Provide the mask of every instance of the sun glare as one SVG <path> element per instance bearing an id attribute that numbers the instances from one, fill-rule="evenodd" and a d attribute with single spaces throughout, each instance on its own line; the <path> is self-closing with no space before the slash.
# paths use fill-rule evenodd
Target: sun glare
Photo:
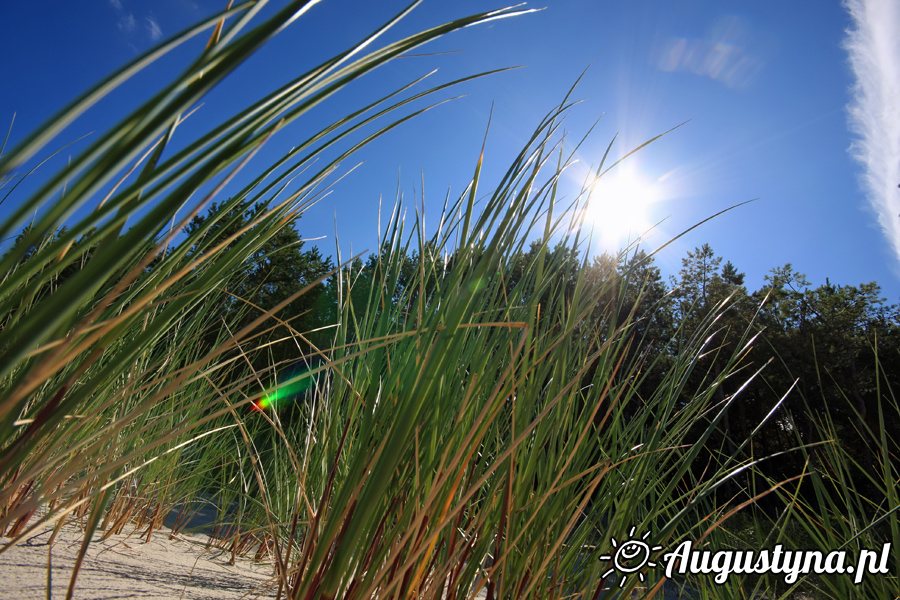
<path id="1" fill-rule="evenodd" d="M 601 177 L 592 187 L 588 208 L 586 227 L 593 228 L 596 240 L 603 249 L 614 251 L 636 241 L 656 224 L 652 217 L 652 207 L 660 198 L 659 181 L 648 178 L 635 168 L 629 168 L 625 165 L 620 165 Z"/>

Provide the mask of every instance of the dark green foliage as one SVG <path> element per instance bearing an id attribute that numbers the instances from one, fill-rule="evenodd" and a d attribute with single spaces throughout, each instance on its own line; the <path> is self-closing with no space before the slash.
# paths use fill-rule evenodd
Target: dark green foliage
<path id="1" fill-rule="evenodd" d="M 270 345 L 265 357 L 260 358 L 259 370 L 264 370 L 267 365 L 287 363 L 309 353 L 311 343 L 326 344 L 327 338 L 313 335 L 314 341 L 305 335 L 331 322 L 328 310 L 322 310 L 327 302 L 324 280 L 333 269 L 330 259 L 323 256 L 316 246 L 304 251 L 304 243 L 293 223 L 287 223 L 251 246 L 243 260 L 241 268 L 220 285 L 226 293 L 218 296 L 223 319 L 226 313 L 241 313 L 241 319 L 228 319 L 232 327 L 240 328 L 267 311 L 271 310 L 306 288 L 311 288 L 292 300 L 276 314 L 282 324 L 259 341 L 265 344 L 281 337 L 284 341 Z M 265 230 L 258 222 L 268 208 L 264 205 L 238 202 L 213 203 L 206 215 L 197 215 L 185 228 L 185 234 L 190 236 L 203 230 L 203 234 L 193 241 L 189 253 L 197 256 L 223 243 L 228 251 L 238 248 L 241 243 Z"/>

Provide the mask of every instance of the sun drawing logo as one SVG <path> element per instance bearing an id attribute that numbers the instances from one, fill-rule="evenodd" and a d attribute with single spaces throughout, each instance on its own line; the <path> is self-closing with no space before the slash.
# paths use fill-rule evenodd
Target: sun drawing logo
<path id="1" fill-rule="evenodd" d="M 662 545 L 650 547 L 645 541 L 652 533 L 648 530 L 639 540 L 635 536 L 636 527 L 632 527 L 629 532 L 629 537 L 620 546 L 615 538 L 611 539 L 612 546 L 616 549 L 614 556 L 605 555 L 600 556 L 600 560 L 613 560 L 613 566 L 601 575 L 604 579 L 616 571 L 622 574 L 619 588 L 625 585 L 628 575 L 639 571 L 646 566 L 651 568 L 656 567 L 656 563 L 649 560 L 651 552 L 655 552 L 662 549 Z M 639 572 L 638 576 L 641 582 L 645 581 L 643 572 Z"/>

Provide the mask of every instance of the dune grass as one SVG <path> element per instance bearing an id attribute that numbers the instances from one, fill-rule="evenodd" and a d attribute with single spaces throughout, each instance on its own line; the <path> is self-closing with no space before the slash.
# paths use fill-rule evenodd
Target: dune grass
<path id="1" fill-rule="evenodd" d="M 625 290 L 643 284 L 628 277 L 590 281 L 582 268 L 573 283 L 559 275 L 584 258 L 585 240 L 578 232 L 590 184 L 576 198 L 558 198 L 558 184 L 575 151 L 563 143 L 561 122 L 574 103 L 568 95 L 548 114 L 497 185 L 483 190 L 479 157 L 466 192 L 444 207 L 439 231 L 429 232 L 418 217 L 405 222 L 399 202 L 392 210 L 372 276 L 351 259 L 333 272 L 334 303 L 329 345 L 320 346 L 279 315 L 283 304 L 263 311 L 227 293 L 245 259 L 294 219 L 332 182 L 339 161 L 422 111 L 412 103 L 471 79 L 442 83 L 417 93 L 421 79 L 325 127 L 234 191 L 235 174 L 256 168 L 251 158 L 281 128 L 356 79 L 404 52 L 463 27 L 524 12 L 515 8 L 473 15 L 373 49 L 383 28 L 347 52 L 332 58 L 175 150 L 169 147 L 178 125 L 213 86 L 304 11 L 309 3 L 291 2 L 270 19 L 255 23 L 262 2 L 236 5 L 155 49 L 88 93 L 0 159 L 0 177 L 6 179 L 47 149 L 63 127 L 128 77 L 184 40 L 212 32 L 206 49 L 172 84 L 99 137 L 19 204 L 1 227 L 0 238 L 18 234 L 26 214 L 38 215 L 0 263 L 0 531 L 17 540 L 43 524 L 78 520 L 85 528 L 84 553 L 92 536 L 134 529 L 149 539 L 174 509 L 183 527 L 196 500 L 220 506 L 219 541 L 236 554 L 270 558 L 276 565 L 273 587 L 288 598 L 471 598 L 482 591 L 490 598 L 609 597 L 616 589 L 651 596 L 663 586 L 659 571 L 623 579 L 610 571 L 612 541 L 647 532 L 649 545 L 670 548 L 683 539 L 714 540 L 735 506 L 716 504 L 718 486 L 754 463 L 723 457 L 698 476 L 694 465 L 736 392 L 721 402 L 719 385 L 759 376 L 743 359 L 752 336 L 696 389 L 687 389 L 690 374 L 708 368 L 702 357 L 715 349 L 719 308 L 688 333 L 651 394 L 638 394 L 639 383 L 655 368 L 633 326 L 635 304 L 624 302 Z M 215 225 L 234 218 L 234 208 L 249 202 L 264 207 L 249 224 L 225 239 L 213 234 Z M 843 525 L 808 530 L 819 545 L 845 543 L 861 530 Z M 701 590 L 705 597 L 743 597 L 742 583 L 731 579 L 727 585 Z M 889 459 L 875 477 L 896 507 Z M 220 207 L 194 232 L 180 232 L 215 199 Z M 273 344 L 297 348 L 289 362 L 266 362 Z M 887 526 L 897 542 L 896 511 L 876 515 L 878 530 Z M 512 263 L 534 239 L 540 246 L 524 268 Z M 812 523 L 797 502 L 786 520 Z M 844 456 L 829 455 L 831 463 L 854 469 Z M 339 158 L 313 164 L 329 151 Z"/>

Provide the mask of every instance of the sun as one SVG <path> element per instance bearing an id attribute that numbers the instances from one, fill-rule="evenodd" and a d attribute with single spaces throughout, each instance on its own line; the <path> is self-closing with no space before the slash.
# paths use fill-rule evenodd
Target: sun
<path id="1" fill-rule="evenodd" d="M 585 226 L 592 229 L 600 246 L 606 250 L 616 251 L 640 240 L 656 223 L 652 220 L 654 206 L 661 198 L 660 181 L 649 178 L 640 172 L 636 166 L 619 165 L 601 177 L 591 186 Z"/>

